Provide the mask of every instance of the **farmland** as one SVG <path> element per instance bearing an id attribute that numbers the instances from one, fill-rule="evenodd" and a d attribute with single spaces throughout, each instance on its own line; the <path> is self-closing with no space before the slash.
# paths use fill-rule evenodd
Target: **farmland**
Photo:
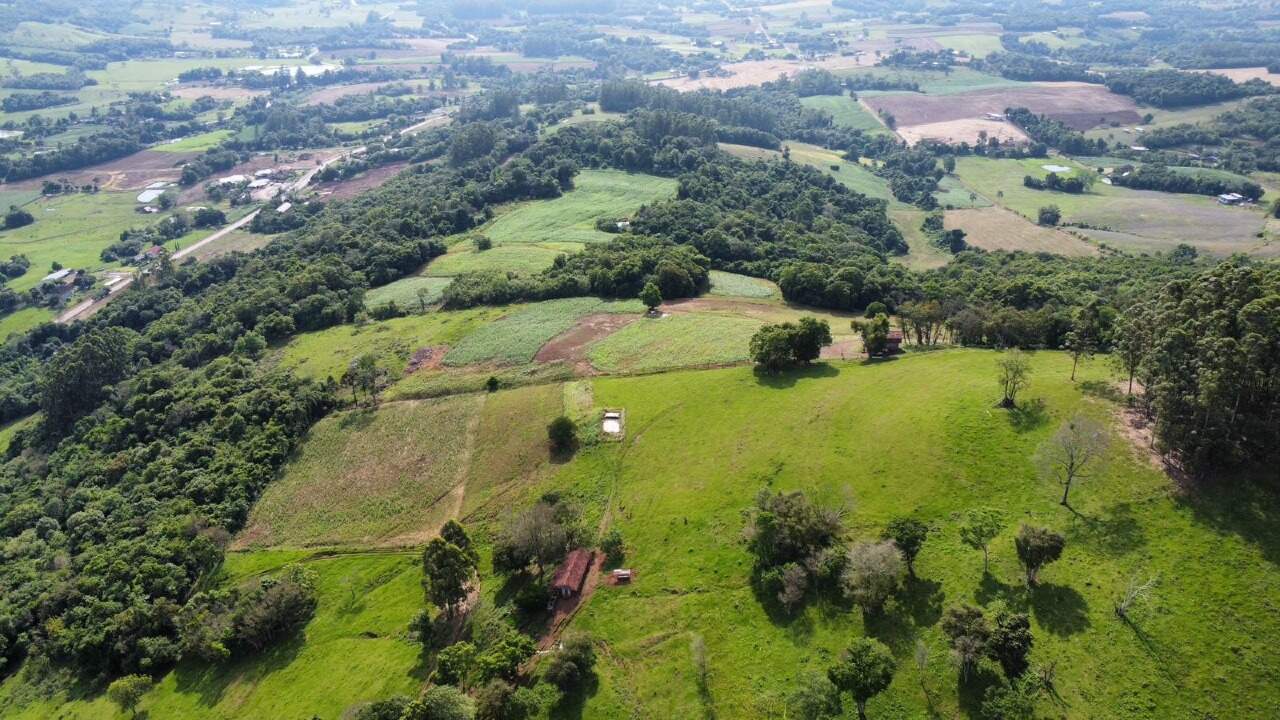
<path id="1" fill-rule="evenodd" d="M 802 103 L 807 107 L 825 111 L 831 114 L 834 122 L 838 126 L 852 128 L 872 134 L 892 134 L 875 115 L 859 102 L 846 96 L 813 96 L 802 99 Z"/>

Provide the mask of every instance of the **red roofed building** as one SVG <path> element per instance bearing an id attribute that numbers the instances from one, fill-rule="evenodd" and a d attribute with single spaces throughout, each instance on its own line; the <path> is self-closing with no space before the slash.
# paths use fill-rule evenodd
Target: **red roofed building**
<path id="1" fill-rule="evenodd" d="M 593 553 L 588 550 L 579 548 L 571 551 L 557 569 L 553 577 L 551 587 L 553 594 L 562 597 L 568 597 L 581 591 L 593 558 Z"/>

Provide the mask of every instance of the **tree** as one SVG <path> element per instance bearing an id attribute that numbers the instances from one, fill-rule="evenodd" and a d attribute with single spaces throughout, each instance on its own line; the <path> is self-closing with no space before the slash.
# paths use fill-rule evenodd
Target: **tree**
<path id="1" fill-rule="evenodd" d="M 577 537 L 577 530 L 573 524 L 574 518 L 572 510 L 563 503 L 551 502 L 544 498 L 528 510 L 515 516 L 499 533 L 495 541 L 492 561 L 495 571 L 520 572 L 534 564 L 540 572 L 543 568 L 560 560 Z"/>
<path id="2" fill-rule="evenodd" d="M 1059 559 L 1065 547 L 1065 539 L 1062 535 L 1047 529 L 1023 525 L 1015 539 L 1015 548 L 1019 559 L 1026 571 L 1026 581 L 1029 586 L 1035 586 L 1038 582 L 1038 573 L 1046 565 Z"/>
<path id="3" fill-rule="evenodd" d="M 595 658 L 593 640 L 589 635 L 580 633 L 570 635 L 562 641 L 560 649 L 551 656 L 544 672 L 544 677 L 563 692 L 568 693 L 578 689 L 584 680 L 590 677 L 594 671 Z"/>
<path id="4" fill-rule="evenodd" d="M 883 534 L 883 538 L 892 541 L 904 559 L 909 576 L 915 577 L 913 564 L 927 537 L 930 530 L 929 526 L 918 519 L 907 517 L 899 517 L 890 521 Z"/>
<path id="5" fill-rule="evenodd" d="M 855 702 L 860 720 L 866 720 L 866 706 L 868 701 L 889 687 L 897 668 L 897 664 L 888 647 L 874 639 L 860 638 L 846 649 L 837 663 L 828 670 L 828 679 L 839 691 L 849 693 Z"/>
<path id="6" fill-rule="evenodd" d="M 998 380 L 1002 390 L 1002 398 L 1000 406 L 1006 408 L 1012 408 L 1016 407 L 1017 394 L 1027 385 L 1030 372 L 1030 362 L 1018 348 L 1004 352 L 997 361 L 998 375 Z"/>
<path id="7" fill-rule="evenodd" d="M 29 225 L 34 222 L 34 216 L 29 212 L 21 208 L 11 205 L 5 216 L 3 224 L 5 229 L 15 229 Z"/>
<path id="8" fill-rule="evenodd" d="M 843 711 L 839 690 L 826 676 L 816 673 L 810 672 L 801 675 L 798 686 L 789 696 L 786 703 L 787 711 L 786 717 L 798 720 L 829 720 L 839 717 Z"/>
<path id="9" fill-rule="evenodd" d="M 1122 316 L 1116 326 L 1112 343 L 1111 361 L 1116 368 L 1127 376 L 1127 394 L 1132 397 L 1134 380 L 1144 359 L 1150 351 L 1152 339 L 1147 306 L 1140 304 L 1132 307 Z"/>
<path id="10" fill-rule="evenodd" d="M 853 321 L 853 328 L 859 332 L 862 338 L 864 349 L 868 356 L 876 356 L 884 354 L 887 349 L 890 330 L 890 321 L 886 314 L 882 313 L 867 321 Z"/>
<path id="11" fill-rule="evenodd" d="M 605 535 L 600 543 L 600 550 L 605 553 L 607 562 L 611 564 L 620 564 L 623 560 L 625 556 L 625 545 L 623 537 L 620 531 L 616 528 L 611 528 Z"/>
<path id="12" fill-rule="evenodd" d="M 846 565 L 841 576 L 842 587 L 846 596 L 863 608 L 864 613 L 872 615 L 881 612 L 886 601 L 900 589 L 906 571 L 901 554 L 892 542 L 860 543 L 852 547 L 848 553 Z"/>
<path id="13" fill-rule="evenodd" d="M 655 312 L 658 306 L 661 305 L 663 299 L 661 291 L 655 283 L 651 282 L 647 282 L 641 291 L 639 298 L 646 307 L 650 313 Z"/>
<path id="14" fill-rule="evenodd" d="M 134 331 L 123 327 L 103 327 L 85 333 L 52 357 L 45 365 L 41 380 L 41 407 L 44 412 L 45 427 L 59 435 L 70 432 L 75 420 L 94 409 L 105 397 L 107 388 L 124 379 L 133 365 L 133 350 L 138 337 Z"/>
<path id="15" fill-rule="evenodd" d="M 377 366 L 377 356 L 372 353 L 365 353 L 352 360 L 342 378 L 342 384 L 351 387 L 353 403 L 357 397 L 358 391 L 362 391 L 376 404 L 382 383 L 385 378 L 385 371 Z"/>
<path id="16" fill-rule="evenodd" d="M 1055 481 L 1064 488 L 1060 504 L 1069 508 L 1069 493 L 1075 483 L 1086 479 L 1095 473 L 1108 444 L 1105 427 L 1088 416 L 1078 414 L 1062 424 L 1053 437 L 1041 448 L 1038 459 L 1042 475 Z"/>
<path id="17" fill-rule="evenodd" d="M 981 717 L 985 720 L 1032 720 L 1036 717 L 1035 700 L 1038 688 L 1033 678 L 1023 677 L 1007 685 L 994 685 L 986 689 L 980 711 Z"/>
<path id="18" fill-rule="evenodd" d="M 439 684 L 456 685 L 465 691 L 470 688 L 475 669 L 477 650 L 473 643 L 464 641 L 455 643 L 444 648 L 437 655 L 433 681 Z"/>
<path id="19" fill-rule="evenodd" d="M 1046 226 L 1054 226 L 1058 224 L 1061 218 L 1061 210 L 1055 205 L 1040 207 L 1038 214 L 1038 224 Z"/>
<path id="20" fill-rule="evenodd" d="M 806 316 L 799 319 L 796 329 L 792 331 L 791 345 L 795 361 L 799 363 L 806 364 L 819 358 L 822 348 L 832 343 L 832 338 L 828 321 Z"/>
<path id="21" fill-rule="evenodd" d="M 1101 321 L 1098 304 L 1096 300 L 1077 310 L 1072 328 L 1065 336 L 1065 346 L 1071 354 L 1073 360 L 1071 380 L 1075 381 L 1078 364 L 1081 358 L 1088 359 L 1098 350 L 1102 341 L 1101 332 Z"/>
<path id="22" fill-rule="evenodd" d="M 577 441 L 577 424 L 567 416 L 561 415 L 553 420 L 548 426 L 547 430 L 549 443 L 553 451 L 564 452 L 573 448 Z"/>
<path id="23" fill-rule="evenodd" d="M 432 539 L 424 548 L 422 559 L 424 576 L 423 583 L 428 599 L 448 615 L 452 615 L 458 604 L 466 598 L 467 590 L 476 566 L 475 558 L 464 549 L 441 537 Z"/>
<path id="24" fill-rule="evenodd" d="M 1029 666 L 1027 658 L 1031 650 L 1033 642 L 1029 619 L 1026 614 L 1001 610 L 997 615 L 987 644 L 989 656 L 1000 664 L 1005 676 L 1012 680 L 1024 674 Z"/>
<path id="25" fill-rule="evenodd" d="M 149 676 L 135 674 L 124 676 L 112 682 L 107 689 L 107 698 L 125 712 L 129 712 L 131 716 L 136 716 L 136 709 L 143 696 L 153 688 L 154 682 Z"/>
<path id="26" fill-rule="evenodd" d="M 791 333 L 782 325 L 765 325 L 755 332 L 749 342 L 749 352 L 753 361 L 767 372 L 777 372 L 790 365 L 793 359 L 791 343 Z"/>
<path id="27" fill-rule="evenodd" d="M 493 247 L 493 242 L 489 237 L 481 234 L 476 234 L 472 239 L 474 247 L 477 252 L 483 252 L 489 250 Z"/>
<path id="28" fill-rule="evenodd" d="M 473 720 L 475 713 L 475 702 L 456 688 L 448 685 L 439 685 L 429 688 L 420 699 L 411 702 L 405 709 L 400 720 Z"/>
<path id="29" fill-rule="evenodd" d="M 991 633 L 991 627 L 982 609 L 974 606 L 964 605 L 948 608 L 942 620 L 942 630 L 950 640 L 953 653 L 961 669 L 961 677 L 967 677 L 988 652 L 988 644 Z"/>
<path id="30" fill-rule="evenodd" d="M 989 543 L 1004 529 L 1004 517 L 1000 511 L 989 508 L 979 508 L 967 511 L 965 523 L 960 527 L 960 539 L 966 545 L 974 549 L 979 549 L 983 552 L 984 560 L 984 575 L 988 572 L 989 563 L 988 548 Z"/>

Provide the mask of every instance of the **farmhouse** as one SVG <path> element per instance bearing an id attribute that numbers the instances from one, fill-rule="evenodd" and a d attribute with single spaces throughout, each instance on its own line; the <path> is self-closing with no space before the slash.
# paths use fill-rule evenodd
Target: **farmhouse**
<path id="1" fill-rule="evenodd" d="M 1217 201 L 1223 205 L 1238 205 L 1242 203 L 1246 200 L 1245 196 L 1237 193 L 1226 193 L 1217 196 Z"/>
<path id="2" fill-rule="evenodd" d="M 554 595 L 561 597 L 569 597 L 581 591 L 593 558 L 593 553 L 585 549 L 579 548 L 570 552 L 557 569 L 552 579 L 551 588 Z"/>

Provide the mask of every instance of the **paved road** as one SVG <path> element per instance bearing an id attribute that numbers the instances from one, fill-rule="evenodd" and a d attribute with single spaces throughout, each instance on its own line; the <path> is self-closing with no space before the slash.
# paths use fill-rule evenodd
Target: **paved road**
<path id="1" fill-rule="evenodd" d="M 56 322 L 66 324 L 76 320 L 87 318 L 134 283 L 135 277 L 129 277 L 116 285 L 106 297 L 99 299 L 90 298 L 66 310 L 56 318 Z M 257 210 L 201 240 L 177 251 L 172 256 L 172 260 L 179 260 L 202 247 L 216 241 L 249 223 L 261 210 Z M 354 154 L 364 151 L 366 147 L 362 146 L 342 152 L 310 169 L 288 186 L 287 192 L 299 192 L 307 188 L 316 174 L 332 163 L 345 159 Z M 432 127 L 447 121 L 451 113 L 445 107 L 432 112 L 423 120 L 400 131 L 402 135 L 416 132 L 422 129 Z"/>

